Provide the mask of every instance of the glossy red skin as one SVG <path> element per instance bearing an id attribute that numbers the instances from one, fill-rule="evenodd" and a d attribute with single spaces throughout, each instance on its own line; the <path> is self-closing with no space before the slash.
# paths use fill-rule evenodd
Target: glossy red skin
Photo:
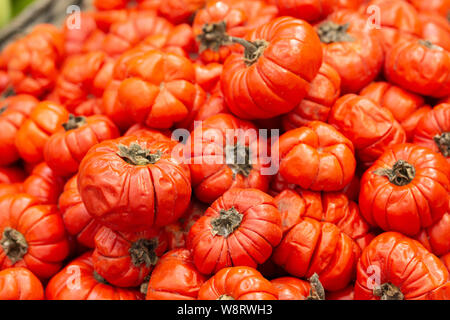
<path id="1" fill-rule="evenodd" d="M 194 121 L 201 121 L 205 120 L 210 117 L 216 115 L 220 113 L 230 113 L 224 101 L 223 95 L 219 86 L 218 88 L 213 89 L 213 91 L 209 96 L 203 105 L 199 108 L 198 112 L 195 117 Z M 190 130 L 193 130 L 195 124 L 191 124 Z"/>
<path id="2" fill-rule="evenodd" d="M 140 292 L 134 289 L 125 288 L 121 288 L 101 283 L 96 280 L 93 275 L 94 270 L 90 251 L 71 262 L 50 280 L 45 290 L 45 295 L 47 300 L 142 300 L 143 296 Z M 78 276 L 79 282 L 74 279 Z"/>
<path id="3" fill-rule="evenodd" d="M 57 81 L 55 91 L 59 102 L 65 106 L 69 111 L 73 112 L 75 108 L 88 99 L 89 96 L 101 96 L 105 87 L 110 80 L 112 75 L 114 63 L 106 54 L 100 51 L 92 51 L 92 52 L 70 56 L 65 61 Z"/>
<path id="4" fill-rule="evenodd" d="M 199 291 L 198 298 L 200 300 L 218 300 L 221 296 L 226 295 L 236 300 L 277 300 L 277 292 L 273 285 L 266 279 L 254 268 L 242 266 L 237 266 L 235 267 L 223 268 L 203 284 Z"/>
<path id="5" fill-rule="evenodd" d="M 0 197 L 7 195 L 19 193 L 23 192 L 22 189 L 22 183 L 0 183 Z"/>
<path id="6" fill-rule="evenodd" d="M 341 290 L 333 292 L 327 292 L 326 295 L 326 300 L 354 300 L 354 286 L 352 285 L 350 285 L 345 288 Z"/>
<path id="7" fill-rule="evenodd" d="M 5 99 L 0 102 L 0 109 L 5 108 L 3 112 L 0 113 L 0 129 L 2 133 L 0 136 L 0 152 L 1 156 L 0 161 L 1 166 L 12 164 L 20 158 L 15 144 L 15 137 L 20 127 L 29 116 L 32 110 L 39 102 L 37 99 L 30 95 L 18 95 L 12 96 Z"/>
<path id="8" fill-rule="evenodd" d="M 190 251 L 184 248 L 180 248 L 168 252 L 160 258 L 151 275 L 146 296 L 146 300 L 196 300 L 201 286 L 206 281 L 206 277 L 199 272 L 194 265 Z"/>
<path id="9" fill-rule="evenodd" d="M 145 124 L 150 127 L 160 129 L 168 129 L 175 125 L 181 127 L 191 123 L 200 106 L 204 103 L 206 95 L 199 85 L 195 83 L 195 69 L 193 64 L 186 58 L 174 54 L 153 50 L 144 52 L 139 52 L 133 57 L 124 63 L 123 73 L 119 72 L 116 65 L 115 78 L 122 80 L 119 84 L 112 82 L 104 96 L 103 112 L 108 116 L 122 129 L 127 129 L 136 122 Z M 111 95 L 108 99 L 105 95 Z"/>
<path id="10" fill-rule="evenodd" d="M 61 105 L 49 101 L 45 101 L 38 104 L 32 111 L 29 117 L 21 126 L 16 135 L 15 144 L 20 155 L 26 162 L 37 163 L 44 160 L 43 154 L 45 144 L 52 134 L 60 130 L 63 123 L 67 122 L 69 115 L 68 111 Z"/>
<path id="11" fill-rule="evenodd" d="M 185 23 L 189 23 L 196 11 L 202 8 L 206 4 L 206 0 L 169 0 L 165 1 L 160 1 L 158 8 L 158 13 L 162 16 L 166 18 L 171 22 L 175 24 Z"/>
<path id="12" fill-rule="evenodd" d="M 450 253 L 448 254 L 447 254 L 441 257 L 441 260 L 449 271 L 450 273 Z"/>
<path id="13" fill-rule="evenodd" d="M 160 227 L 174 222 L 182 215 L 189 203 L 191 195 L 191 189 L 189 168 L 182 161 L 181 154 L 177 155 L 174 149 L 178 143 L 170 141 L 156 141 L 152 138 L 129 136 L 103 142 L 91 148 L 80 164 L 78 183 L 78 188 L 83 201 L 89 213 L 100 222 L 114 230 L 127 231 L 140 231 L 152 226 Z M 154 164 L 135 166 L 124 161 L 117 153 L 119 144 L 127 146 L 137 142 L 141 147 L 154 153 L 159 150 L 163 153 L 161 159 Z"/>
<path id="14" fill-rule="evenodd" d="M 311 286 L 309 282 L 304 280 L 299 279 L 294 277 L 283 277 L 281 278 L 274 279 L 270 281 L 274 287 L 277 292 L 278 300 L 306 300 L 310 293 Z"/>
<path id="15" fill-rule="evenodd" d="M 94 0 L 93 6 L 94 5 L 96 9 L 101 10 L 106 10 L 121 9 L 126 7 L 129 1 L 130 0 Z"/>
<path id="16" fill-rule="evenodd" d="M 417 110 L 424 105 L 424 98 L 419 95 L 409 92 L 399 87 L 386 82 L 381 81 L 379 82 L 374 82 L 365 87 L 360 93 L 360 96 L 372 99 L 374 101 L 383 108 L 389 109 L 396 120 L 403 126 L 403 122 L 409 123 L 410 117 L 414 117 Z"/>
<path id="17" fill-rule="evenodd" d="M 204 65 L 196 62 L 195 67 L 195 73 L 196 81 L 206 92 L 210 92 L 214 90 L 219 83 L 223 68 L 222 64 L 218 63 L 211 63 Z"/>
<path id="18" fill-rule="evenodd" d="M 15 92 L 29 94 L 39 97 L 52 89 L 56 80 L 59 66 L 63 52 L 63 48 L 64 44 L 62 32 L 55 26 L 48 24 L 40 24 L 33 29 L 27 36 L 12 43 L 4 50 L 5 60 L 7 63 L 8 76 L 11 84 Z"/>
<path id="19" fill-rule="evenodd" d="M 170 141 L 171 139 L 170 138 L 172 134 L 170 130 L 162 130 L 162 131 L 154 129 L 149 128 L 142 124 L 135 124 L 127 130 L 124 134 L 124 136 L 141 136 L 153 138 L 153 139 L 158 140 Z"/>
<path id="20" fill-rule="evenodd" d="M 254 64 L 247 66 L 242 59 L 244 52 L 234 52 L 225 60 L 221 81 L 221 86 L 225 101 L 231 112 L 242 119 L 268 119 L 286 113 L 294 109 L 306 95 L 308 91 L 309 84 L 316 76 L 320 68 L 322 57 L 319 39 L 313 28 L 303 20 L 294 19 L 290 17 L 279 17 L 255 29 L 246 36 L 246 40 L 253 41 L 259 39 L 269 43 L 262 54 Z"/>
<path id="21" fill-rule="evenodd" d="M 360 180 L 357 174 L 356 173 L 350 183 L 345 186 L 341 191 L 342 192 L 346 195 L 349 200 L 356 201 L 358 200 L 360 188 Z"/>
<path id="22" fill-rule="evenodd" d="M 334 126 L 352 142 L 359 160 L 366 163 L 370 163 L 376 160 L 384 151 L 388 146 L 405 142 L 406 140 L 406 135 L 402 127 L 395 119 L 389 110 L 380 106 L 370 99 L 360 96 L 352 94 L 348 94 L 339 98 L 331 110 L 328 122 Z"/>
<path id="23" fill-rule="evenodd" d="M 289 183 L 294 183 L 305 189 L 320 191 L 337 191 L 345 187 L 353 178 L 356 166 L 356 162 L 354 154 L 354 150 L 352 142 L 332 126 L 320 121 L 312 121 L 305 126 L 300 128 L 291 130 L 282 135 L 279 139 L 273 146 L 272 150 L 279 150 L 280 163 L 279 168 L 280 175 Z"/>
<path id="24" fill-rule="evenodd" d="M 374 14 L 372 10 L 367 12 L 367 8 L 371 6 L 376 6 L 379 10 L 379 18 L 380 28 L 375 30 L 383 47 L 385 53 L 389 51 L 394 44 L 405 39 L 412 39 L 420 37 L 422 29 L 421 22 L 419 18 L 419 12 L 410 4 L 406 1 L 376 0 L 372 0 L 360 8 L 369 17 Z"/>
<path id="25" fill-rule="evenodd" d="M 66 229 L 69 234 L 75 237 L 78 243 L 88 248 L 94 248 L 95 244 L 94 239 L 96 234 L 101 227 L 101 226 L 88 212 L 85 207 L 78 190 L 77 183 L 77 175 L 68 180 L 64 187 L 64 191 L 59 198 L 58 204 L 63 220 Z"/>
<path id="26" fill-rule="evenodd" d="M 380 284 L 388 282 L 393 284 L 399 288 L 403 294 L 405 300 L 448 300 L 450 293 L 449 273 L 443 263 L 435 256 L 423 247 L 420 243 L 401 234 L 396 232 L 385 232 L 374 239 L 368 247 L 363 252 L 357 266 L 357 277 L 354 296 L 355 300 L 377 300 L 380 298 L 375 296 L 369 286 L 374 284 L 374 275 L 378 278 Z"/>
<path id="27" fill-rule="evenodd" d="M 15 194 L 2 197 L 0 201 L 0 209 L 3 214 L 0 218 L 0 234 L 3 234 L 4 229 L 7 227 L 15 229 L 23 235 L 28 244 L 28 249 L 26 254 L 22 258 L 13 265 L 10 260 L 6 255 L 2 247 L 0 247 L 0 268 L 3 269 L 13 267 L 24 267 L 28 269 L 41 279 L 47 279 L 54 275 L 63 266 L 63 260 L 69 255 L 69 246 L 63 222 L 57 207 L 53 205 L 40 205 L 37 199 L 27 194 Z"/>
<path id="28" fill-rule="evenodd" d="M 445 213 L 441 219 L 431 226 L 422 230 L 419 234 L 414 237 L 417 240 L 422 243 L 422 245 L 435 255 L 440 256 L 450 253 L 450 240 L 448 236 L 450 232 L 450 213 Z"/>
<path id="29" fill-rule="evenodd" d="M 416 7 L 418 11 L 430 11 L 430 12 L 439 14 L 444 17 L 446 17 L 448 13 L 448 9 L 450 6 L 450 1 L 448 0 L 432 0 L 425 2 L 421 0 L 407 0 Z"/>
<path id="30" fill-rule="evenodd" d="M 102 49 L 109 55 L 115 57 L 130 49 L 149 36 L 154 35 L 166 35 L 173 29 L 173 25 L 164 18 L 156 16 L 155 12 L 146 11 L 134 12 L 130 12 L 126 20 L 122 21 L 118 21 L 112 24 L 109 31 L 104 40 Z"/>
<path id="31" fill-rule="evenodd" d="M 263 147 L 264 141 L 257 137 L 258 132 L 256 127 L 251 123 L 237 118 L 229 114 L 218 114 L 202 121 L 201 126 L 193 130 L 187 142 L 186 156 L 189 160 L 192 184 L 197 199 L 207 203 L 211 203 L 232 188 L 254 188 L 267 192 L 269 183 L 269 176 L 264 174 L 261 170 L 263 167 Z M 248 147 L 250 151 L 250 161 L 252 168 L 248 176 L 234 173 L 231 167 L 227 165 L 227 159 L 226 148 L 237 144 Z"/>
<path id="32" fill-rule="evenodd" d="M 338 73 L 341 79 L 341 91 L 343 94 L 348 93 L 356 93 L 375 79 L 381 71 L 384 57 L 383 49 L 376 34 L 361 28 L 361 17 L 355 18 L 344 11 L 344 15 L 331 15 L 327 20 L 340 24 L 351 23 L 347 32 L 355 41 L 322 43 L 323 53 L 323 61 L 335 69 Z"/>
<path id="33" fill-rule="evenodd" d="M 23 182 L 27 176 L 26 173 L 23 168 L 20 167 L 16 165 L 12 166 L 5 166 L 0 167 L 0 183 L 16 183 Z"/>
<path id="34" fill-rule="evenodd" d="M 187 24 L 182 24 L 176 26 L 172 28 L 170 32 L 162 34 L 155 34 L 147 37 L 141 42 L 136 46 L 133 49 L 141 47 L 147 47 L 150 49 L 158 49 L 165 52 L 176 54 L 183 57 L 189 58 L 189 53 L 194 51 L 195 47 L 195 41 L 193 32 L 191 26 Z"/>
<path id="35" fill-rule="evenodd" d="M 33 196 L 37 198 L 41 204 L 57 204 L 59 196 L 63 190 L 65 180 L 59 176 L 44 162 L 42 162 L 33 169 L 32 173 L 28 177 L 23 183 L 23 192 Z"/>
<path id="36" fill-rule="evenodd" d="M 44 158 L 49 167 L 57 174 L 61 176 L 71 176 L 77 172 L 81 161 L 84 157 L 91 147 L 103 141 L 118 138 L 120 135 L 119 131 L 115 124 L 108 118 L 102 115 L 94 115 L 89 117 L 85 118 L 86 123 L 78 128 L 67 131 L 63 128 L 51 136 L 46 143 L 44 149 Z"/>
<path id="37" fill-rule="evenodd" d="M 86 47 L 85 42 L 87 41 L 98 31 L 96 22 L 92 14 L 83 12 L 82 11 L 78 17 L 73 14 L 67 17 L 65 22 L 63 25 L 64 47 L 64 51 L 66 56 L 70 56 L 75 54 L 79 54 L 86 51 Z M 80 20 L 80 28 L 73 28 L 73 23 Z"/>
<path id="38" fill-rule="evenodd" d="M 157 257 L 161 256 L 167 249 L 167 236 L 163 229 L 159 229 L 151 228 L 141 232 L 116 232 L 106 227 L 102 227 L 95 236 L 95 249 L 92 255 L 94 268 L 98 274 L 104 278 L 110 284 L 121 287 L 136 287 L 140 285 L 153 269 L 153 265 L 147 265 L 143 263 L 139 265 L 134 265 L 132 258 L 129 252 L 132 246 L 133 242 L 143 239 L 157 241 L 157 245 L 154 251 Z"/>
<path id="39" fill-rule="evenodd" d="M 275 250 L 273 255 L 273 259 L 275 263 L 283 267 L 290 275 L 301 278 L 305 277 L 308 278 L 317 273 L 324 288 L 329 291 L 336 291 L 342 289 L 347 286 L 354 277 L 355 269 L 357 261 L 360 255 L 360 247 L 348 236 L 339 230 L 334 224 L 327 222 L 322 222 L 309 218 L 305 218 L 293 226 L 284 236 L 280 244 Z M 301 246 L 297 245 L 302 242 Z"/>
<path id="40" fill-rule="evenodd" d="M 275 203 L 281 213 L 283 233 L 286 234 L 306 217 L 321 221 L 333 223 L 343 232 L 351 238 L 363 249 L 367 246 L 374 237 L 370 227 L 360 214 L 358 206 L 355 202 L 349 200 L 345 194 L 339 192 L 327 193 L 321 193 L 305 190 L 296 189 L 295 191 L 287 189 L 283 191 L 274 198 Z"/>
<path id="41" fill-rule="evenodd" d="M 387 54 L 384 69 L 385 76 L 391 83 L 396 84 L 407 90 L 420 94 L 437 98 L 442 98 L 448 96 L 450 92 L 450 52 L 442 48 L 436 49 L 427 48 L 416 40 L 406 40 L 395 44 Z"/>
<path id="42" fill-rule="evenodd" d="M 427 105 L 423 106 L 418 109 L 413 113 L 404 121 L 401 124 L 407 136 L 407 142 L 413 142 L 415 131 L 419 123 L 421 122 L 422 118 L 432 110 L 431 106 Z"/>
<path id="43" fill-rule="evenodd" d="M 441 16 L 437 15 L 433 13 L 424 13 L 419 13 L 419 18 L 421 22 L 422 26 L 422 31 L 421 35 L 423 39 L 428 40 L 443 48 L 448 51 L 450 51 L 450 25 L 447 19 Z M 450 6 L 450 0 L 449 2 L 449 8 Z"/>
<path id="44" fill-rule="evenodd" d="M 194 263 L 199 271 L 205 274 L 215 273 L 224 268 L 234 266 L 247 266 L 256 268 L 258 264 L 264 263 L 270 256 L 274 247 L 278 245 L 282 237 L 281 216 L 273 201 L 272 197 L 258 189 L 245 189 L 235 188 L 226 192 L 211 205 L 201 218 L 197 220 L 190 230 L 187 241 L 187 248 L 192 250 Z M 243 216 L 240 225 L 227 237 L 212 234 L 212 219 L 219 217 L 220 210 L 228 210 L 233 207 Z"/>
<path id="45" fill-rule="evenodd" d="M 44 300 L 44 290 L 41 282 L 32 272 L 25 268 L 18 267 L 16 268 L 10 268 L 0 271 L 0 300 Z"/>
<path id="46" fill-rule="evenodd" d="M 89 117 L 87 116 L 97 115 L 102 113 L 102 98 L 90 98 L 92 99 L 88 99 L 80 104 L 73 110 L 73 114 L 77 116 L 84 116 Z"/>
<path id="47" fill-rule="evenodd" d="M 450 103 L 443 103 L 436 106 L 430 111 L 424 115 L 418 124 L 415 130 L 413 139 L 413 143 L 422 146 L 426 147 L 438 153 L 441 153 L 438 146 L 433 139 L 436 135 L 440 135 L 446 132 L 450 132 Z M 446 157 L 448 165 L 450 163 L 450 157 Z"/>
<path id="48" fill-rule="evenodd" d="M 340 89 L 341 83 L 340 76 L 334 68 L 327 64 L 323 63 L 316 77 L 312 81 L 308 92 L 306 96 L 294 110 L 283 116 L 283 127 L 285 131 L 298 128 L 316 120 L 326 122 L 327 120 L 330 109 L 340 95 Z"/>
<path id="49" fill-rule="evenodd" d="M 448 209 L 448 193 L 450 189 L 450 174 L 448 164 L 443 157 L 427 148 L 411 144 L 399 144 L 389 148 L 364 174 L 361 180 L 361 189 L 359 197 L 359 204 L 362 215 L 370 225 L 377 226 L 386 231 L 395 231 L 412 236 L 418 233 L 422 228 L 430 226 L 439 220 Z M 373 171 L 384 168 L 391 168 L 399 160 L 405 160 L 415 168 L 415 176 L 411 182 L 403 186 L 398 186 L 390 182 L 386 176 L 378 175 Z"/>
<path id="50" fill-rule="evenodd" d="M 342 1 L 328 0 L 275 0 L 275 2 L 280 11 L 280 15 L 287 15 L 292 16 L 299 19 L 303 19 L 309 22 L 314 22 L 319 21 L 326 17 L 330 14 L 335 10 L 341 8 L 349 8 L 356 9 L 361 4 L 361 0 Z"/>

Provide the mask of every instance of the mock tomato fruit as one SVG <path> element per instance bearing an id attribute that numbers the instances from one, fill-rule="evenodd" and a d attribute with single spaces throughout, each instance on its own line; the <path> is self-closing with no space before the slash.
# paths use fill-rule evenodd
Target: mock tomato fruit
<path id="1" fill-rule="evenodd" d="M 438 154 L 427 148 L 411 144 L 398 144 L 389 148 L 364 174 L 361 180 L 361 189 L 359 197 L 359 204 L 362 215 L 372 226 L 377 226 L 386 231 L 397 231 L 410 236 L 417 234 L 422 228 L 430 226 L 441 218 L 448 210 L 448 193 L 450 189 L 450 175 L 448 163 L 442 155 Z"/>
<path id="2" fill-rule="evenodd" d="M 80 164 L 78 179 L 78 186 L 81 197 L 89 213 L 98 221 L 114 230 L 123 231 L 141 231 L 153 226 L 161 227 L 174 222 L 182 215 L 189 203 L 191 195 L 191 189 L 189 168 L 182 162 L 182 155 L 177 153 L 178 144 L 173 141 L 158 141 L 153 138 L 141 136 L 129 136 L 111 140 L 105 141 L 92 147 Z"/>
<path id="3" fill-rule="evenodd" d="M 375 238 L 364 250 L 358 263 L 354 296 L 355 300 L 448 300 L 450 295 L 450 289 L 449 274 L 444 264 L 435 256 L 428 251 L 417 241 L 396 232 L 386 232 Z M 376 282 L 373 276 L 376 272 Z"/>
<path id="4" fill-rule="evenodd" d="M 211 205 L 202 217 L 195 222 L 188 235 L 187 248 L 192 250 L 193 260 L 198 270 L 205 274 L 215 273 L 226 267 L 237 266 L 246 266 L 255 267 L 259 264 L 264 263 L 270 256 L 274 247 L 278 245 L 282 237 L 281 216 L 273 201 L 272 197 L 258 189 L 247 189 L 233 188 L 226 192 Z"/>

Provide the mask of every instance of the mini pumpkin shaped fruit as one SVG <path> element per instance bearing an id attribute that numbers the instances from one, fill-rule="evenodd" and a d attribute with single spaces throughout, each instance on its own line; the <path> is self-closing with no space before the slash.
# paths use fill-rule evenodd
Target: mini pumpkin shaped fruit
<path id="1" fill-rule="evenodd" d="M 419 12 L 410 4 L 406 1 L 375 0 L 371 0 L 365 5 L 361 7 L 361 11 L 365 12 L 368 16 L 374 12 L 366 9 L 376 7 L 379 11 L 378 21 L 379 25 L 375 29 L 385 53 L 389 51 L 393 45 L 400 41 L 407 39 L 414 39 L 421 36 L 421 22 L 419 18 Z"/>
<path id="2" fill-rule="evenodd" d="M 44 289 L 40 280 L 28 269 L 20 267 L 8 268 L 0 271 L 0 300 L 44 300 Z"/>
<path id="3" fill-rule="evenodd" d="M 265 262 L 270 256 L 274 247 L 280 242 L 282 235 L 280 214 L 273 201 L 272 197 L 257 189 L 247 189 L 233 188 L 226 192 L 211 205 L 201 218 L 197 220 L 191 228 L 188 235 L 187 248 L 192 250 L 193 260 L 198 270 L 205 274 L 215 273 L 223 268 L 233 266 L 247 266 L 254 267 Z"/>
<path id="4" fill-rule="evenodd" d="M 399 144 L 391 147 L 365 172 L 361 180 L 361 189 L 359 197 L 359 204 L 361 212 L 367 222 L 386 231 L 395 231 L 412 236 L 418 233 L 422 228 L 429 227 L 440 219 L 448 209 L 448 193 L 450 189 L 450 174 L 448 165 L 445 159 L 440 155 L 427 148 L 411 144 Z"/>
<path id="5" fill-rule="evenodd" d="M 310 88 L 306 96 L 294 110 L 283 116 L 283 127 L 285 131 L 301 127 L 312 121 L 321 121 L 326 122 L 331 108 L 340 95 L 341 80 L 339 75 L 335 69 L 326 63 L 323 63 L 316 77 L 311 81 Z"/>
<path id="6" fill-rule="evenodd" d="M 371 99 L 353 94 L 347 94 L 338 99 L 332 108 L 330 113 L 328 122 L 335 127 L 344 135 L 352 141 L 358 159 L 364 163 L 371 163 L 377 159 L 384 151 L 388 146 L 405 142 L 406 138 L 405 131 L 395 119 L 389 110 L 381 107 Z"/>
<path id="7" fill-rule="evenodd" d="M 365 87 L 360 93 L 360 96 L 366 97 L 371 99 L 383 108 L 389 109 L 394 117 L 403 127 L 408 137 L 413 136 L 413 131 L 412 127 L 414 122 L 413 118 L 417 118 L 417 112 L 425 103 L 424 98 L 419 95 L 409 92 L 399 87 L 386 82 L 381 81 L 379 82 L 374 82 Z"/>
<path id="8" fill-rule="evenodd" d="M 184 248 L 180 248 L 168 252 L 161 257 L 153 270 L 146 290 L 144 289 L 146 296 L 146 300 L 195 300 L 197 299 L 200 288 L 206 280 L 205 276 L 200 273 L 194 265 L 190 251 Z"/>
<path id="9" fill-rule="evenodd" d="M 396 84 L 407 90 L 423 95 L 438 98 L 442 98 L 448 96 L 450 92 L 450 52 L 435 44 L 427 40 L 419 39 L 407 40 L 395 44 L 386 56 L 384 71 L 386 77 L 391 83 Z"/>
<path id="10" fill-rule="evenodd" d="M 91 252 L 87 252 L 69 263 L 58 273 L 50 280 L 45 290 L 45 296 L 47 300 L 142 300 L 143 296 L 139 291 L 131 288 L 121 288 L 109 284 L 95 272 L 92 261 Z"/>
<path id="11" fill-rule="evenodd" d="M 57 175 L 55 173 L 44 161 L 38 165 L 34 167 L 31 173 L 27 178 L 22 184 L 23 192 L 33 196 L 37 198 L 41 204 L 57 204 L 60 195 L 63 189 L 65 183 L 64 179 Z"/>
<path id="12" fill-rule="evenodd" d="M 332 16 L 326 21 L 316 27 L 317 32 L 322 43 L 323 53 L 323 61 L 335 69 L 338 73 L 341 79 L 341 93 L 354 93 L 358 92 L 376 78 L 381 71 L 384 57 L 383 50 L 381 45 L 377 37 L 373 32 L 360 29 L 358 21 L 354 22 L 348 18 L 336 19 L 334 21 Z"/>
<path id="13" fill-rule="evenodd" d="M 269 176 L 262 171 L 264 161 L 263 152 L 264 141 L 258 137 L 258 130 L 252 123 L 239 119 L 229 114 L 219 114 L 203 120 L 201 125 L 193 130 L 187 142 L 187 154 L 191 175 L 192 185 L 197 199 L 204 202 L 211 203 L 232 188 L 255 188 L 267 192 L 269 183 Z"/>
<path id="14" fill-rule="evenodd" d="M 112 119 L 121 129 L 126 129 L 136 122 L 145 124 L 151 128 L 164 129 L 183 125 L 183 121 L 187 122 L 194 117 L 199 108 L 204 102 L 206 95 L 202 88 L 195 83 L 195 69 L 193 64 L 186 58 L 174 54 L 153 50 L 139 53 L 134 57 L 125 62 L 125 75 L 120 75 L 121 82 L 117 84 L 110 84 L 110 90 L 116 91 L 112 105 L 104 104 L 104 113 Z"/>
<path id="15" fill-rule="evenodd" d="M 59 198 L 58 205 L 67 231 L 71 236 L 75 237 L 76 241 L 83 246 L 93 249 L 95 245 L 95 236 L 101 226 L 88 212 L 82 200 L 78 190 L 78 176 L 76 175 L 69 179 L 65 185 L 64 189 Z"/>
<path id="16" fill-rule="evenodd" d="M 333 127 L 325 123 L 318 121 L 314 121 L 307 124 L 306 126 L 291 130 L 282 135 L 272 148 L 278 150 L 280 158 L 279 171 L 280 174 L 286 182 L 295 184 L 305 189 L 309 189 L 317 191 L 337 191 L 343 188 L 352 180 L 356 166 L 353 145 L 351 141 Z"/>
<path id="17" fill-rule="evenodd" d="M 69 254 L 69 245 L 61 216 L 55 205 L 40 205 L 38 199 L 26 194 L 14 194 L 3 196 L 0 200 L 0 211 L 2 214 L 0 217 L 0 232 L 1 236 L 0 245 L 0 268 L 3 269 L 13 267 L 24 267 L 28 269 L 41 279 L 47 279 L 54 275 L 61 268 L 63 261 Z"/>
<path id="18" fill-rule="evenodd" d="M 349 200 L 345 194 L 337 192 L 322 193 L 298 189 L 294 190 L 287 189 L 278 194 L 274 199 L 282 217 L 282 221 L 283 233 L 286 234 L 293 227 L 306 217 L 314 219 L 318 221 L 323 221 L 332 223 L 351 238 L 363 249 L 367 246 L 374 237 L 373 233 L 369 225 L 363 218 L 356 203 Z"/>
<path id="19" fill-rule="evenodd" d="M 60 72 L 55 88 L 55 93 L 59 102 L 65 106 L 71 112 L 75 111 L 75 108 L 85 101 L 91 96 L 97 97 L 101 97 L 106 86 L 111 78 L 113 69 L 114 63 L 103 51 L 94 51 L 88 53 L 69 56 L 65 61 Z"/>
<path id="20" fill-rule="evenodd" d="M 0 166 L 9 165 L 17 161 L 20 157 L 15 144 L 15 137 L 20 127 L 29 116 L 34 107 L 40 102 L 37 99 L 30 95 L 22 95 L 18 95 L 12 96 L 5 99 L 0 102 L 0 129 L 2 133 L 0 136 L 0 154 L 2 155 L 0 158 Z"/>
<path id="21" fill-rule="evenodd" d="M 177 153 L 178 144 L 173 141 L 157 141 L 152 138 L 131 136 L 105 141 L 91 148 L 80 164 L 78 179 L 78 186 L 82 200 L 88 211 L 96 220 L 114 230 L 119 231 L 141 231 L 152 226 L 161 227 L 174 222 L 183 214 L 189 203 L 191 195 L 191 189 L 189 168 L 182 161 L 182 155 Z"/>
<path id="22" fill-rule="evenodd" d="M 69 118 L 69 113 L 63 106 L 49 101 L 45 101 L 38 104 L 32 111 L 29 118 L 24 122 L 17 133 L 15 143 L 20 156 L 27 162 L 36 163 L 43 161 L 44 159 L 43 153 L 45 144 L 53 133 L 57 132 L 65 122 L 67 122 Z"/>
<path id="23" fill-rule="evenodd" d="M 44 149 L 44 158 L 49 167 L 57 174 L 61 176 L 70 176 L 76 173 L 81 161 L 91 147 L 103 141 L 117 138 L 120 134 L 118 129 L 114 123 L 104 115 L 96 115 L 88 117 L 80 116 L 75 116 L 70 113 L 68 121 L 63 124 L 61 128 L 50 137 L 46 143 Z"/>
<path id="24" fill-rule="evenodd" d="M 249 267 L 239 266 L 221 269 L 202 285 L 199 291 L 198 298 L 200 300 L 277 300 L 277 292 L 271 282 L 263 277 L 256 269 Z"/>
<path id="25" fill-rule="evenodd" d="M 419 14 L 419 18 L 421 22 L 422 26 L 422 33 L 421 35 L 423 39 L 432 42 L 450 52 L 450 26 L 447 19 L 444 17 L 431 13 L 424 12 Z M 449 8 L 450 6 L 450 0 L 449 2 Z"/>
<path id="26" fill-rule="evenodd" d="M 355 300 L 449 300 L 450 291 L 449 274 L 444 264 L 435 256 L 427 250 L 417 241 L 396 232 L 385 232 L 375 238 L 363 252 L 357 266 L 357 277 L 354 296 Z"/>
<path id="27" fill-rule="evenodd" d="M 62 32 L 55 26 L 48 24 L 39 24 L 26 36 L 12 43 L 5 48 L 4 53 L 4 58 L 7 63 L 8 78 L 12 87 L 16 93 L 30 94 L 39 98 L 52 90 L 57 78 L 59 65 L 62 59 L 64 46 L 64 41 Z"/>
<path id="28" fill-rule="evenodd" d="M 284 236 L 281 242 L 275 250 L 272 258 L 274 262 L 282 267 L 291 275 L 297 277 L 310 277 L 316 272 L 325 290 L 332 291 L 336 291 L 345 288 L 354 277 L 356 265 L 358 259 L 360 255 L 360 248 L 351 238 L 341 231 L 334 224 L 327 222 L 320 222 L 314 219 L 309 218 L 305 218 L 293 226 Z"/>
<path id="29" fill-rule="evenodd" d="M 325 291 L 320 283 L 318 275 L 314 274 L 308 281 L 302 280 L 298 278 L 292 277 L 283 277 L 274 279 L 270 281 L 274 287 L 277 292 L 278 300 L 325 300 Z"/>
<path id="30" fill-rule="evenodd" d="M 422 117 L 414 132 L 413 143 L 419 145 L 429 148 L 432 150 L 441 154 L 447 159 L 447 163 L 450 163 L 450 103 L 443 103 L 436 106 Z"/>
<path id="31" fill-rule="evenodd" d="M 290 111 L 295 108 L 306 95 L 311 81 L 315 78 L 322 62 L 322 54 L 319 40 L 312 27 L 304 21 L 288 17 L 280 17 L 254 29 L 244 39 L 227 36 L 220 27 L 212 28 L 210 36 L 214 35 L 214 41 L 226 39 L 228 41 L 239 43 L 246 49 L 242 51 L 233 53 L 225 60 L 221 81 L 221 86 L 226 105 L 233 114 L 243 119 L 263 119 L 272 118 Z"/>
<path id="32" fill-rule="evenodd" d="M 142 284 L 144 280 L 150 273 L 157 262 L 159 257 L 166 251 L 167 245 L 167 235 L 163 229 L 150 228 L 141 232 L 117 232 L 103 226 L 97 233 L 95 237 L 95 249 L 92 255 L 93 263 L 95 271 L 110 284 L 121 287 L 136 287 Z"/>
<path id="33" fill-rule="evenodd" d="M 112 23 L 103 41 L 102 50 L 110 56 L 115 57 L 120 55 L 135 46 L 146 38 L 153 35 L 166 35 L 173 30 L 173 25 L 163 17 L 157 16 L 155 12 L 146 10 L 147 11 L 134 11 L 128 12 L 126 19 L 122 20 L 117 20 Z"/>

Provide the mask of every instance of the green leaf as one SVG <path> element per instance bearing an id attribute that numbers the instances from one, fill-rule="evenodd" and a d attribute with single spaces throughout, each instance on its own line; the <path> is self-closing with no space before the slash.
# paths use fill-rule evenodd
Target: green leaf
<path id="1" fill-rule="evenodd" d="M 10 21 L 11 17 L 11 5 L 10 0 L 0 0 L 0 27 L 2 27 L 8 23 Z"/>

